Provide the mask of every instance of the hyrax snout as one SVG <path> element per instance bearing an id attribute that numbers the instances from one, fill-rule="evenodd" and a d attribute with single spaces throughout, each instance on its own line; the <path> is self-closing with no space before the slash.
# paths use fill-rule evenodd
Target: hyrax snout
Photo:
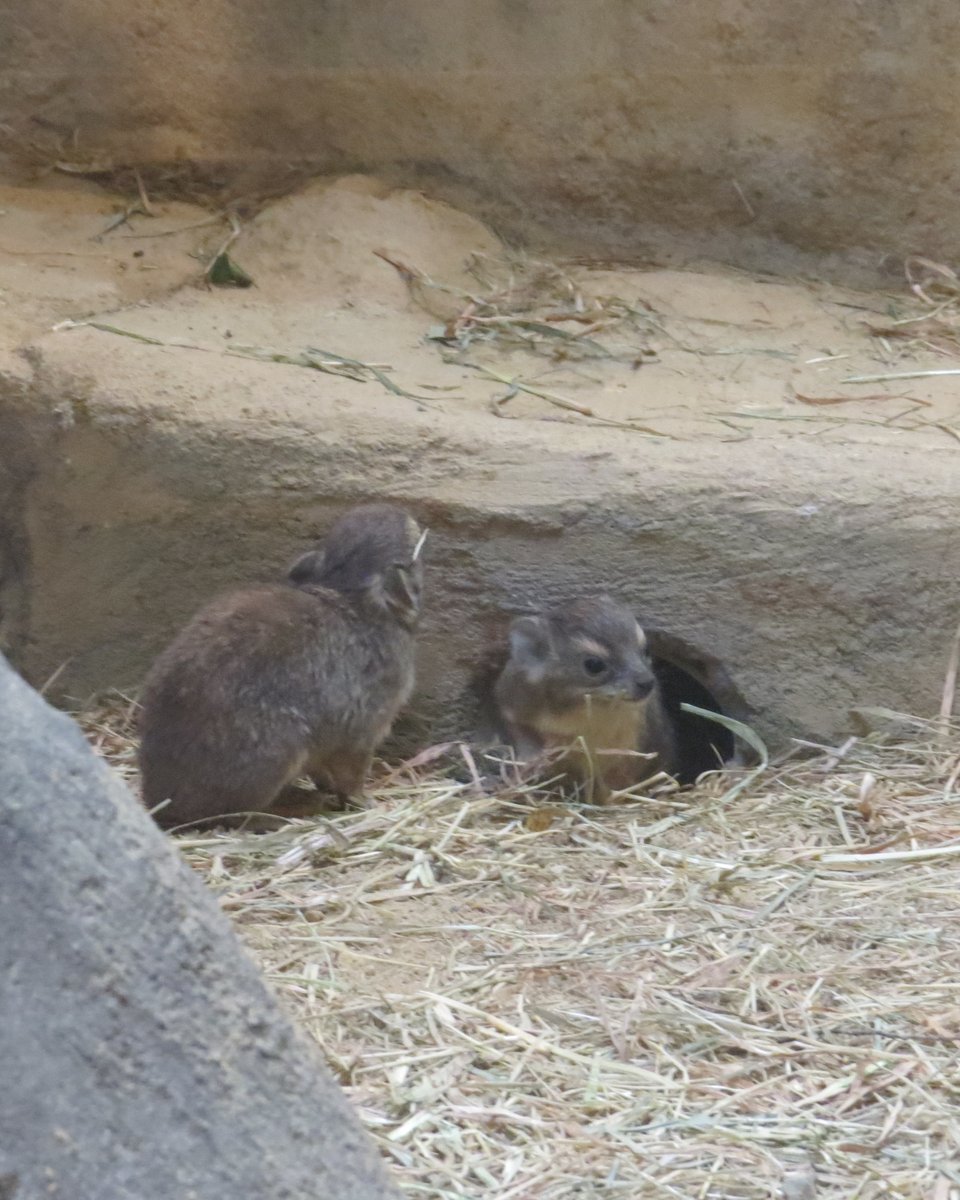
<path id="1" fill-rule="evenodd" d="M 662 705 L 658 686 L 648 658 L 644 633 L 630 612 L 607 595 L 579 598 L 534 616 L 523 616 L 512 623 L 509 638 L 509 656 L 493 690 L 501 721 L 501 729 L 521 759 L 532 759 L 546 751 L 560 752 L 558 768 L 580 786 L 588 799 L 605 804 L 613 791 L 625 789 L 660 771 L 673 771 L 675 754 L 671 727 Z"/>
<path id="2" fill-rule="evenodd" d="M 352 508 L 332 526 L 322 546 L 303 555 L 291 568 L 286 582 L 242 588 L 222 596 L 203 608 L 155 662 L 146 681 L 142 700 L 140 762 L 144 802 L 164 827 L 207 821 L 227 815 L 270 810 L 285 786 L 304 774 L 344 798 L 361 796 L 372 755 L 411 693 L 414 682 L 415 633 L 420 611 L 422 533 L 414 520 L 400 508 L 384 503 Z"/>

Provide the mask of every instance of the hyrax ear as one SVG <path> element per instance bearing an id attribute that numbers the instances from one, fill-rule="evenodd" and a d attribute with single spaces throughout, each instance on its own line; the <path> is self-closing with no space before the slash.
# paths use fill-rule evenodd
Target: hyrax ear
<path id="1" fill-rule="evenodd" d="M 552 647 L 547 620 L 540 616 L 524 616 L 514 621 L 511 626 L 509 635 L 511 658 L 520 665 L 530 665 L 542 663 L 549 657 Z"/>
<path id="2" fill-rule="evenodd" d="M 385 605 L 402 624 L 413 625 L 419 616 L 421 600 L 420 572 L 415 564 L 408 565 L 393 564 L 384 571 L 382 578 L 382 594 Z"/>
<path id="3" fill-rule="evenodd" d="M 319 549 L 305 553 L 292 564 L 288 571 L 288 580 L 295 585 L 301 585 L 311 583 L 319 583 L 324 561 L 324 551 Z"/>

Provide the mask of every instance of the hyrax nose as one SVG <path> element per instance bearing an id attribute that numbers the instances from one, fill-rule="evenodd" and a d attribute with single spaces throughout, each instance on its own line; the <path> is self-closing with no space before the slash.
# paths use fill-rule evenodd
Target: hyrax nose
<path id="1" fill-rule="evenodd" d="M 648 674 L 635 676 L 633 680 L 632 691 L 633 698 L 638 701 L 646 699 L 651 693 L 654 687 L 654 679 L 652 675 Z"/>

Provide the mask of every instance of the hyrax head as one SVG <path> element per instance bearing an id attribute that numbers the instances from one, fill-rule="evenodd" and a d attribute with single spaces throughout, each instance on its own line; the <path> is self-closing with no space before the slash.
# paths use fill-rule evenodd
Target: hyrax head
<path id="1" fill-rule="evenodd" d="M 412 629 L 419 618 L 422 583 L 421 551 L 426 534 L 403 509 L 389 504 L 370 504 L 350 509 L 334 523 L 321 546 L 301 556 L 288 571 L 288 580 L 298 586 L 321 586 L 346 594 L 361 595 L 376 607 L 393 616 L 400 624 Z"/>
<path id="2" fill-rule="evenodd" d="M 521 617 L 512 624 L 510 632 L 511 664 L 542 694 L 547 707 L 568 708 L 585 700 L 641 702 L 648 698 L 655 686 L 655 679 L 646 655 L 646 637 L 629 610 L 605 595 L 576 599 L 558 606 L 541 615 Z"/>

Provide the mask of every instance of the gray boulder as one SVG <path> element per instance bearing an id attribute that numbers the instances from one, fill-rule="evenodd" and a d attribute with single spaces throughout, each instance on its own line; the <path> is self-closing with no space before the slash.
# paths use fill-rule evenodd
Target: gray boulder
<path id="1" fill-rule="evenodd" d="M 312 1046 L 288 1022 L 208 892 L 134 798 L 90 750 L 76 725 L 28 687 L 0 656 L 0 1055 L 5 1083 L 0 1090 L 0 1196 L 7 1200 L 56 1196 L 82 1200 L 382 1200 L 397 1197 L 368 1138 Z"/>

